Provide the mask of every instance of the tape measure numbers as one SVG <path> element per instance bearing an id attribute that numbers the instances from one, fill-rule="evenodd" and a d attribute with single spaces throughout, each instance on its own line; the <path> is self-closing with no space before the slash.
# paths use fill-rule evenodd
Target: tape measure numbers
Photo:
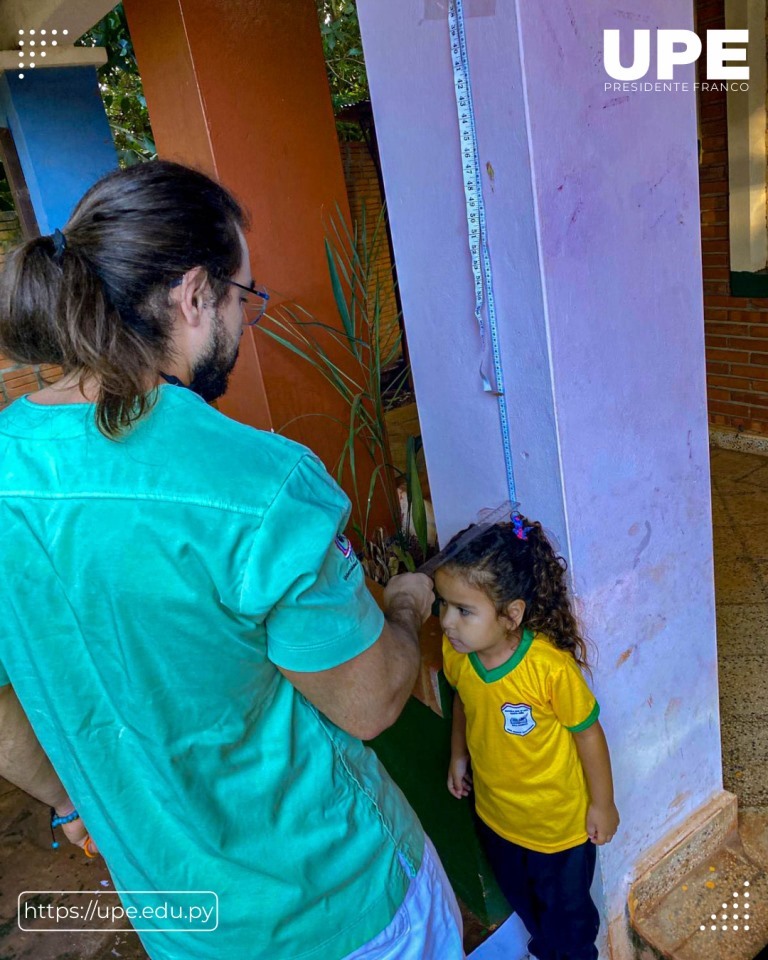
<path id="1" fill-rule="evenodd" d="M 463 0 L 449 0 L 448 20 L 461 149 L 463 177 L 469 245 L 475 293 L 475 317 L 479 328 L 482 347 L 480 373 L 484 390 L 497 397 L 507 480 L 510 501 L 517 501 L 516 494 L 509 422 L 500 352 L 498 328 L 482 186 L 466 39 L 464 25 Z M 487 334 L 483 311 L 485 306 L 487 317 Z"/>

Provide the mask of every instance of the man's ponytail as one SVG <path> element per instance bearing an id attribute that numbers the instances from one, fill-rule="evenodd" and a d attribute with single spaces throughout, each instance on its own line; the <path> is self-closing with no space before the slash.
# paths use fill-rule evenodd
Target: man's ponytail
<path id="1" fill-rule="evenodd" d="M 168 357 L 172 334 L 169 296 L 170 284 L 198 265 L 206 270 L 216 305 L 228 291 L 227 281 L 238 269 L 242 257 L 239 233 L 245 222 L 242 209 L 227 191 L 204 174 L 169 161 L 152 161 L 108 174 L 86 193 L 61 231 L 23 243 L 10 254 L 0 278 L 0 351 L 20 363 L 57 365 L 96 386 L 96 422 L 102 433 L 115 440 L 147 412 L 157 398 L 153 387 Z"/>
<path id="2" fill-rule="evenodd" d="M 97 385 L 96 421 L 101 432 L 114 440 L 148 411 L 153 399 L 146 391 L 147 371 L 159 369 L 167 340 L 159 330 L 138 333 L 123 322 L 117 309 L 108 302 L 104 285 L 93 268 L 72 243 L 57 246 L 52 235 L 27 241 L 10 254 L 0 281 L 0 342 L 9 358 L 25 364 L 58 364 L 68 371 L 81 371 L 81 377 L 90 376 Z"/>
<path id="3" fill-rule="evenodd" d="M 104 285 L 89 262 L 71 243 L 61 256 L 62 283 L 58 309 L 58 321 L 66 369 L 87 371 L 98 385 L 96 416 L 97 427 L 107 436 L 116 439 L 149 411 L 157 396 L 147 392 L 147 372 L 160 370 L 165 355 L 170 332 L 165 326 L 144 324 L 141 332 L 130 326 L 109 299 Z"/>
<path id="4" fill-rule="evenodd" d="M 61 289 L 62 269 L 56 262 L 53 238 L 46 236 L 29 240 L 14 249 L 7 257 L 0 280 L 0 343 L 4 352 L 9 358 L 21 363 L 33 364 L 52 363 L 62 365 L 64 360 L 56 319 Z"/>

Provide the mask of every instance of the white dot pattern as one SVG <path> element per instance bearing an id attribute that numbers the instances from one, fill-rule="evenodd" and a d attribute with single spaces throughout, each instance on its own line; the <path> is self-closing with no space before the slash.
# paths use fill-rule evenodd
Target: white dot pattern
<path id="1" fill-rule="evenodd" d="M 731 921 L 747 921 L 751 918 L 748 912 L 738 913 L 739 909 L 746 912 L 750 906 L 749 900 L 750 892 L 744 888 L 742 900 L 742 892 L 734 890 L 732 894 L 732 902 L 729 907 L 734 911 L 731 916 Z M 729 929 L 728 923 L 729 916 L 728 912 L 723 912 L 720 917 L 720 930 L 726 932 L 730 929 L 738 933 L 740 929 L 746 932 L 750 930 L 749 924 L 745 922 L 741 925 L 733 922 Z M 714 913 L 710 917 L 711 923 L 709 930 L 715 933 L 718 929 L 718 915 Z M 722 902 L 722 911 L 728 911 L 729 903 Z M 707 925 L 702 923 L 699 928 L 701 932 L 706 932 Z M 750 887 L 750 881 L 743 881 L 743 888 Z"/>
<path id="2" fill-rule="evenodd" d="M 29 48 L 34 47 L 38 41 L 31 39 L 25 39 L 26 36 L 33 37 L 37 34 L 41 37 L 47 36 L 56 37 L 60 32 L 62 36 L 68 36 L 69 31 L 65 29 L 60 31 L 57 29 L 45 30 L 28 29 L 18 28 L 19 61 L 18 68 L 21 71 L 26 67 L 35 69 L 36 63 L 33 59 L 39 54 L 40 57 L 47 57 L 47 51 L 43 50 L 24 49 L 25 45 Z M 48 45 L 48 40 L 40 39 L 39 46 L 44 47 Z M 49 44 L 53 47 L 57 46 L 57 39 L 51 39 Z M 18 72 L 18 79 L 24 79 L 24 73 Z"/>

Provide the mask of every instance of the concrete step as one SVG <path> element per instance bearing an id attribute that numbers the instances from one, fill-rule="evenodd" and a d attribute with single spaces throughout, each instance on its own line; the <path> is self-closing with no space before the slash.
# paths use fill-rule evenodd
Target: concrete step
<path id="1" fill-rule="evenodd" d="M 725 835 L 716 847 L 711 847 L 697 863 L 680 872 L 673 885 L 660 888 L 656 897 L 646 895 L 629 903 L 638 960 L 755 960 L 768 945 L 768 810 L 746 810 L 738 812 L 738 827 Z"/>

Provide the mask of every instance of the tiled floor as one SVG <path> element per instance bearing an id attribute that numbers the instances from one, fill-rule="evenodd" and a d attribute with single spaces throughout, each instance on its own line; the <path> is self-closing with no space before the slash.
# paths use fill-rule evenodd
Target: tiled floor
<path id="1" fill-rule="evenodd" d="M 723 752 L 724 787 L 738 795 L 740 808 L 755 807 L 768 808 L 768 457 L 716 449 L 712 453 L 712 489 L 721 721 Z"/>
<path id="2" fill-rule="evenodd" d="M 761 909 L 735 937 L 701 926 L 701 920 L 713 908 L 711 888 L 736 889 L 748 878 L 754 900 L 763 903 L 768 895 L 768 457 L 718 449 L 711 452 L 715 583 L 724 787 L 737 795 L 739 803 L 739 835 L 733 834 L 643 916 L 636 916 L 635 928 L 643 942 L 655 948 L 650 953 L 640 952 L 638 956 L 660 956 L 683 960 L 767 960 L 763 948 L 768 940 L 768 922 Z"/>
<path id="3" fill-rule="evenodd" d="M 103 859 L 87 860 L 81 852 L 66 844 L 52 851 L 47 809 L 0 778 L 0 960 L 133 960 L 146 960 L 146 956 L 135 933 L 121 933 L 22 932 L 17 923 L 17 899 L 20 893 L 27 890 L 68 891 L 111 889 L 111 880 Z M 56 905 L 74 902 L 61 897 L 55 899 Z M 47 928 L 56 925 L 46 921 Z M 72 926 L 62 923 L 61 927 Z"/>

